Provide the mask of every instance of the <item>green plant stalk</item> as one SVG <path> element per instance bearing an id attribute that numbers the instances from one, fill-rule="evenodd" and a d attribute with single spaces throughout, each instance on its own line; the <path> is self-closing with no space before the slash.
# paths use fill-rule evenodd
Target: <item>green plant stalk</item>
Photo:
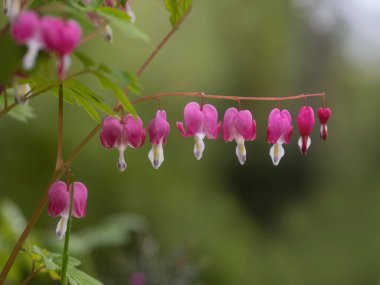
<path id="1" fill-rule="evenodd" d="M 65 240 L 63 252 L 61 278 L 61 285 L 66 285 L 67 283 L 67 271 L 69 260 L 69 247 L 70 235 L 72 224 L 72 210 L 73 206 L 74 188 L 74 182 L 72 178 L 71 181 L 71 187 L 70 200 L 69 213 L 67 225 L 67 229 L 65 235 Z"/>

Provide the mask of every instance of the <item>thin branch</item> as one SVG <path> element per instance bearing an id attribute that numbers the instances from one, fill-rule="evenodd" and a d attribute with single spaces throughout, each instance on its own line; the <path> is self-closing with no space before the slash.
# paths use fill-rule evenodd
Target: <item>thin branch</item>
<path id="1" fill-rule="evenodd" d="M 162 40 L 148 57 L 137 71 L 136 74 L 138 77 L 142 75 L 146 68 L 155 57 L 157 54 L 168 41 L 179 28 L 181 25 L 187 18 L 191 11 L 191 8 L 189 8 L 185 15 L 182 18 L 169 32 Z"/>
<path id="2" fill-rule="evenodd" d="M 40 267 L 36 270 L 34 271 L 33 269 L 32 271 L 27 277 L 20 285 L 26 285 L 39 273 L 44 269 L 46 268 L 43 266 Z"/>
<path id="3" fill-rule="evenodd" d="M 59 170 L 63 168 L 63 149 L 62 151 L 63 143 L 63 85 L 62 82 L 59 86 L 58 113 L 58 137 L 57 150 L 56 165 L 54 169 Z"/>
<path id="4" fill-rule="evenodd" d="M 192 97 L 205 98 L 216 99 L 236 101 L 282 101 L 293 100 L 310 97 L 325 97 L 326 93 L 305 94 L 301 94 L 293 96 L 283 97 L 252 97 L 232 96 L 216 95 L 212 95 L 206 94 L 202 92 L 172 92 L 168 93 L 158 93 L 154 95 L 142 97 L 135 100 L 130 103 L 137 104 L 145 101 L 152 100 L 156 100 L 165 97 Z"/>

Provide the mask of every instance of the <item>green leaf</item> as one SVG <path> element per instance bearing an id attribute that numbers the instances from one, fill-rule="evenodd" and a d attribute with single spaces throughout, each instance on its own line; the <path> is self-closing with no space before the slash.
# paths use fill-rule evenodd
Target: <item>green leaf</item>
<path id="1" fill-rule="evenodd" d="M 141 90 L 142 88 L 137 76 L 134 74 L 130 72 L 126 71 L 120 71 L 101 64 L 98 69 L 100 72 L 105 73 L 111 76 L 120 82 L 122 86 L 126 86 L 131 92 L 137 95 L 141 95 Z"/>
<path id="2" fill-rule="evenodd" d="M 1 65 L 0 70 L 0 84 L 8 86 L 12 86 L 14 75 L 16 71 L 21 69 L 22 59 L 26 51 L 24 47 L 16 44 L 11 38 L 8 32 L 8 35 L 0 37 L 0 61 Z"/>
<path id="3" fill-rule="evenodd" d="M 174 27 L 179 23 L 181 22 L 185 14 L 188 13 L 192 5 L 192 0 L 164 0 L 165 5 L 170 15 L 170 22 L 173 27 Z"/>
<path id="4" fill-rule="evenodd" d="M 70 284 L 87 285 L 102 285 L 103 283 L 99 281 L 87 274 L 82 271 L 79 270 L 74 267 L 70 267 L 69 265 L 67 273 L 69 280 L 71 280 Z"/>
<path id="5" fill-rule="evenodd" d="M 80 62 L 85 66 L 83 67 L 91 67 L 95 65 L 95 64 L 92 58 L 85 54 L 79 51 L 75 51 L 74 54 L 75 58 L 76 56 Z"/>
<path id="6" fill-rule="evenodd" d="M 146 41 L 149 41 L 149 37 L 144 33 L 137 28 L 132 24 L 130 23 L 130 19 L 128 15 L 119 10 L 115 8 L 109 7 L 101 7 L 97 9 L 98 14 L 104 17 L 108 20 L 110 21 L 111 25 L 123 32 L 127 37 L 136 38 Z"/>
<path id="7" fill-rule="evenodd" d="M 40 247 L 37 246 L 35 244 L 32 249 L 32 253 L 36 254 L 41 257 L 41 260 L 46 269 L 49 270 L 55 271 L 59 269 L 60 269 L 60 265 L 56 264 L 53 260 L 52 257 L 49 256 L 49 252 L 40 248 Z"/>
<path id="8" fill-rule="evenodd" d="M 120 102 L 125 110 L 134 115 L 136 115 L 137 114 L 135 109 L 126 96 L 123 90 L 116 84 L 110 80 L 105 76 L 99 72 L 94 71 L 96 72 L 92 72 L 92 73 L 98 80 L 101 85 L 106 89 L 110 89 L 115 94 L 117 98 Z"/>

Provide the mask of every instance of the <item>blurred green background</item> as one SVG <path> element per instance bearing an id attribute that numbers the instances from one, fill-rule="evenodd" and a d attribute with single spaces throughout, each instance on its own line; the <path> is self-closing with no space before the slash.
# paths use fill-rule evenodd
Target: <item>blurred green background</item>
<path id="1" fill-rule="evenodd" d="M 118 213 L 134 213 L 145 217 L 158 256 L 167 256 L 184 248 L 192 266 L 200 270 L 194 283 L 152 281 L 151 284 L 248 284 L 367 285 L 380 283 L 380 199 L 378 125 L 380 57 L 379 33 L 380 5 L 375 0 L 293 1 L 214 0 L 210 1 L 195 1 L 191 16 L 155 59 L 141 79 L 144 95 L 168 91 L 203 91 L 210 94 L 245 96 L 288 96 L 303 93 L 327 92 L 327 104 L 332 110 L 328 141 L 324 144 L 319 138 L 319 123 L 315 125 L 310 151 L 306 157 L 301 155 L 297 146 L 298 132 L 294 132 L 291 144 L 285 146 L 286 153 L 278 167 L 272 165 L 266 140 L 267 115 L 277 102 L 242 103 L 242 107 L 252 111 L 258 127 L 256 141 L 247 143 L 247 162 L 243 168 L 237 161 L 234 143 L 225 144 L 222 140 L 208 141 L 202 161 L 196 161 L 192 152 L 194 140 L 182 138 L 174 125 L 177 120 L 183 120 L 183 107 L 189 101 L 184 98 L 163 99 L 161 103 L 166 110 L 172 129 L 165 149 L 165 161 L 158 171 L 152 168 L 148 159 L 149 143 L 139 150 L 126 150 L 127 169 L 123 174 L 116 171 L 117 150 L 103 150 L 98 138 L 94 139 L 82 153 L 72 167 L 77 178 L 88 186 L 89 192 L 86 219 L 74 221 L 73 233 L 99 225 L 102 219 Z M 0 120 L 0 177 L 1 201 L 12 200 L 26 217 L 30 217 L 47 185 L 54 166 L 56 146 L 56 96 L 44 95 L 30 101 L 38 117 L 24 124 L 7 117 Z M 170 27 L 167 13 L 159 0 L 133 1 L 133 8 L 137 16 L 136 25 L 151 37 L 150 43 L 124 38 L 115 31 L 113 44 L 109 45 L 99 37 L 79 49 L 117 68 L 135 71 Z M 107 284 L 129 284 L 123 271 L 134 266 L 142 272 L 147 266 L 142 259 L 133 258 L 129 247 L 121 242 L 76 254 L 84 263 L 83 269 Z M 68 154 L 95 124 L 84 112 L 71 105 L 65 105 L 64 154 Z M 37 224 L 35 233 L 46 244 L 53 244 L 56 221 L 45 212 Z M 146 127 L 157 109 L 157 102 L 147 102 L 136 107 Z M 1 263 L 9 252 L 10 237 L 4 235 L 0 241 Z M 304 101 L 283 102 L 282 107 L 291 110 L 294 119 Z M 232 102 L 206 100 L 217 106 L 220 118 Z M 83 77 L 84 82 L 97 92 L 113 101 L 92 79 Z M 321 100 L 315 97 L 307 102 L 316 109 L 321 106 Z M 100 238 L 96 233 L 85 236 L 88 242 Z M 12 272 L 14 281 L 28 272 Z M 33 284 L 50 283 L 43 278 Z"/>

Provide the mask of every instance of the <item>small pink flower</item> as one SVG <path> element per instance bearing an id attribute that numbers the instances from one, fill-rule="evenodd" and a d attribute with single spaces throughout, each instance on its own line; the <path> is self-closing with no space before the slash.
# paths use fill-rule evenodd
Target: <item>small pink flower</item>
<path id="1" fill-rule="evenodd" d="M 221 128 L 221 122 L 218 123 L 218 114 L 216 108 L 210 104 L 206 104 L 201 108 L 199 104 L 195 102 L 190 102 L 185 106 L 184 113 L 184 119 L 187 130 L 186 132 L 182 122 L 177 122 L 177 127 L 181 133 L 183 137 L 189 137 L 193 136 L 195 140 L 194 153 L 197 160 L 201 159 L 205 146 L 203 140 L 206 136 L 209 139 L 217 139 Z"/>
<path id="2" fill-rule="evenodd" d="M 105 0 L 104 3 L 106 6 L 113 7 L 115 6 L 114 0 Z"/>
<path id="3" fill-rule="evenodd" d="M 282 146 L 282 143 L 289 144 L 293 129 L 292 124 L 292 120 L 291 115 L 288 110 L 284 110 L 280 111 L 280 110 L 276 108 L 271 111 L 268 120 L 267 137 L 268 143 L 273 144 L 270 150 L 270 154 L 273 163 L 276 167 L 278 165 L 282 157 L 284 156 L 285 152 Z"/>
<path id="4" fill-rule="evenodd" d="M 299 111 L 299 113 L 297 119 L 297 123 L 300 134 L 301 135 L 299 139 L 298 144 L 300 148 L 302 154 L 306 155 L 307 151 L 310 146 L 311 142 L 310 135 L 313 129 L 315 123 L 314 112 L 312 108 L 307 106 L 303 106 Z"/>
<path id="5" fill-rule="evenodd" d="M 226 142 L 230 142 L 233 140 L 235 140 L 237 144 L 236 149 L 236 154 L 241 165 L 245 164 L 246 158 L 246 151 L 244 143 L 246 141 L 251 141 L 255 140 L 256 136 L 256 122 L 252 119 L 252 115 L 250 111 L 246 110 L 239 111 L 235 108 L 230 108 L 226 110 L 224 115 L 223 128 L 223 138 Z"/>
<path id="6" fill-rule="evenodd" d="M 66 21 L 59 18 L 48 16 L 44 16 L 41 21 L 42 36 L 45 43 L 46 48 L 57 53 L 59 57 L 58 72 L 59 78 L 62 79 L 66 76 L 70 63 L 70 55 L 74 50 L 79 43 L 81 38 L 82 31 L 80 25 L 74 20 L 70 20 Z"/>
<path id="7" fill-rule="evenodd" d="M 26 70 L 30 70 L 34 67 L 35 63 L 39 50 L 43 48 L 44 44 L 41 38 L 41 28 L 40 20 L 38 16 L 35 12 L 31 11 L 23 11 L 17 18 L 13 23 L 11 29 L 12 35 L 15 41 L 20 44 L 24 44 L 29 48 L 23 59 L 23 66 Z"/>
<path id="8" fill-rule="evenodd" d="M 155 169 L 158 169 L 164 160 L 163 146 L 166 142 L 167 137 L 170 131 L 170 127 L 169 123 L 166 118 L 166 112 L 162 110 L 158 110 L 154 119 L 151 120 L 148 127 L 148 131 L 150 139 L 150 143 L 152 144 L 152 148 L 149 153 L 148 157 L 152 164 Z"/>
<path id="9" fill-rule="evenodd" d="M 146 135 L 141 118 L 137 116 L 136 118 L 131 115 L 126 115 L 122 120 L 109 116 L 104 119 L 102 123 L 102 128 L 100 136 L 101 141 L 103 145 L 106 149 L 117 148 L 119 152 L 118 170 L 123 171 L 126 169 L 127 165 L 124 159 L 124 153 L 127 147 L 138 148 L 144 145 Z"/>
<path id="10" fill-rule="evenodd" d="M 48 193 L 48 212 L 50 216 L 54 217 L 61 216 L 56 229 L 56 233 L 59 239 L 63 238 L 67 229 L 67 223 L 69 215 L 70 203 L 70 194 L 72 190 L 70 184 L 69 188 L 66 183 L 61 181 L 57 181 L 50 186 Z M 86 206 L 88 191 L 84 184 L 78 182 L 74 182 L 74 193 L 72 209 L 72 215 L 77 218 L 81 218 L 85 216 L 86 212 Z"/>
<path id="11" fill-rule="evenodd" d="M 328 133 L 327 123 L 331 115 L 331 111 L 330 108 L 319 108 L 317 112 L 321 124 L 320 131 L 320 136 L 324 141 L 327 139 Z"/>

